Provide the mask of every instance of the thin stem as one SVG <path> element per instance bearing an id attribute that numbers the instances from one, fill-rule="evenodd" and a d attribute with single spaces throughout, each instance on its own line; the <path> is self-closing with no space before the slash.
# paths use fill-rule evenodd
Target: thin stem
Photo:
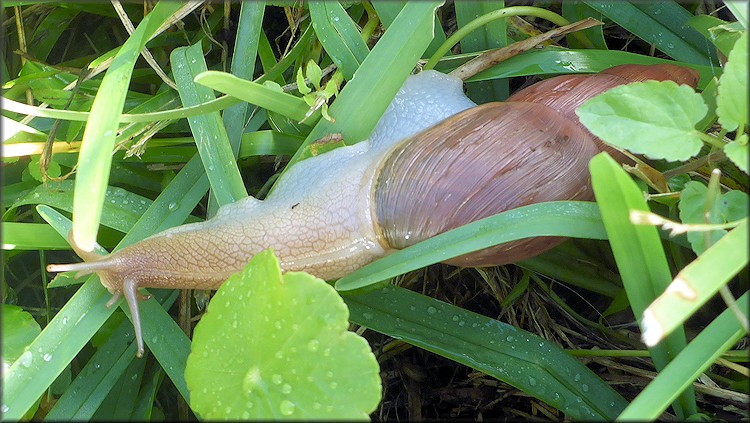
<path id="1" fill-rule="evenodd" d="M 701 138 L 701 140 L 710 145 L 721 149 L 725 146 L 724 142 L 721 141 L 721 139 L 708 134 L 696 131 L 695 130 L 695 134 Z"/>
<path id="2" fill-rule="evenodd" d="M 425 70 L 433 69 L 442 57 L 458 42 L 464 37 L 476 29 L 494 20 L 514 16 L 531 16 L 541 18 L 549 21 L 559 26 L 564 26 L 570 23 L 567 19 L 555 13 L 545 9 L 531 6 L 512 6 L 510 7 L 502 8 L 478 17 L 459 29 L 446 40 L 436 51 L 424 67 Z"/>
<path id="3" fill-rule="evenodd" d="M 734 297 L 729 289 L 726 285 L 723 285 L 719 291 L 722 298 L 728 307 L 732 312 L 735 316 L 740 324 L 742 326 L 746 333 L 750 334 L 750 323 L 747 318 L 743 313 L 738 306 Z"/>
<path id="4" fill-rule="evenodd" d="M 362 39 L 366 44 L 374 32 L 380 22 L 379 18 L 376 12 L 370 2 L 363 2 L 362 5 L 365 10 L 367 14 L 368 18 L 367 22 L 362 29 L 361 34 Z"/>
<path id="5" fill-rule="evenodd" d="M 675 176 L 690 172 L 698 169 L 710 162 L 717 164 L 727 159 L 722 149 L 720 150 L 692 161 L 672 169 L 663 172 L 664 179 L 668 180 Z"/>

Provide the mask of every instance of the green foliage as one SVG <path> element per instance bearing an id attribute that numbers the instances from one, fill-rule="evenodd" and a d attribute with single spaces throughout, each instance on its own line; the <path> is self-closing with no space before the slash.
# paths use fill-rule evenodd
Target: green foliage
<path id="1" fill-rule="evenodd" d="M 185 371 L 193 409 L 207 419 L 365 419 L 376 409 L 381 397 L 379 367 L 366 340 L 347 330 L 349 312 L 341 298 L 329 284 L 305 273 L 287 273 L 282 276 L 278 261 L 271 251 L 256 254 L 244 270 L 232 276 L 223 284 L 209 304 L 207 311 L 195 329 L 191 351 Z M 237 389 L 226 390 L 229 385 Z"/>
<path id="2" fill-rule="evenodd" d="M 714 198 L 713 204 L 707 207 L 708 188 L 702 183 L 695 181 L 690 181 L 681 192 L 679 205 L 680 213 L 680 218 L 683 223 L 694 224 L 708 223 L 713 224 L 720 224 L 737 221 L 748 216 L 748 203 L 750 199 L 746 193 L 736 190 L 731 190 Z M 727 233 L 723 228 L 706 232 L 688 232 L 688 238 L 695 254 L 701 254 L 713 243 L 717 241 Z M 706 209 L 709 210 L 709 218 L 706 222 Z"/>
<path id="3" fill-rule="evenodd" d="M 694 126 L 706 115 L 707 109 L 701 97 L 686 85 L 678 85 L 672 81 L 647 81 L 614 88 L 588 101 L 576 111 L 582 123 L 594 134 L 611 144 L 638 154 L 642 154 L 651 159 L 686 160 L 696 155 L 703 144 Z"/>
<path id="4" fill-rule="evenodd" d="M 726 130 L 731 131 L 741 128 L 747 123 L 748 109 L 748 94 L 747 90 L 748 72 L 748 36 L 746 31 L 734 45 L 728 57 L 724 72 L 719 81 L 719 90 L 717 100 L 717 113 L 719 121 Z"/>

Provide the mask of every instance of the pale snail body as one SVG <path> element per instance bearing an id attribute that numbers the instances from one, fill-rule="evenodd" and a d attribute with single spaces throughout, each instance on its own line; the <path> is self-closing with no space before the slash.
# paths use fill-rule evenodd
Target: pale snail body
<path id="1" fill-rule="evenodd" d="M 587 166 L 589 159 L 599 152 L 599 146 L 577 120 L 544 105 L 520 102 L 476 105 L 463 94 L 461 80 L 431 70 L 410 77 L 391 103 L 368 140 L 322 154 L 296 164 L 278 180 L 276 189 L 262 202 L 251 197 L 221 208 L 212 220 L 171 228 L 103 258 L 75 249 L 87 263 L 49 266 L 50 271 L 78 270 L 85 274 L 96 272 L 110 292 L 126 295 L 142 352 L 136 289 L 140 287 L 216 289 L 230 275 L 243 268 L 254 254 L 272 247 L 284 271 L 305 271 L 324 279 L 337 279 L 382 256 L 461 225 L 517 207 L 541 201 L 592 199 Z M 562 241 L 556 238 L 537 238 L 515 241 L 447 261 L 452 264 L 467 266 L 499 265 L 518 261 L 545 251 Z M 570 113 L 586 99 L 605 90 L 600 90 L 582 99 L 572 99 Z M 616 76 L 621 81 L 605 89 L 631 81 Z M 680 75 L 678 83 L 691 82 Z"/>

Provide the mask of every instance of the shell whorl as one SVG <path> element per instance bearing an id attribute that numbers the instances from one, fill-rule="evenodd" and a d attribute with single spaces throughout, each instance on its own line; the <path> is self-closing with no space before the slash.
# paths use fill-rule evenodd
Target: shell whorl
<path id="1" fill-rule="evenodd" d="M 591 193 L 587 165 L 598 150 L 591 137 L 576 125 L 548 107 L 538 104 L 518 103 L 488 103 L 460 113 L 436 125 L 396 146 L 384 160 L 376 177 L 374 199 L 377 223 L 383 236 L 391 247 L 400 249 L 454 228 L 511 209 L 541 201 L 591 199 Z M 547 238 L 535 238 L 508 243 L 453 259 L 446 263 L 464 266 L 498 265 L 514 262 L 539 253 L 559 243 Z"/>
<path id="2" fill-rule="evenodd" d="M 506 101 L 511 102 L 532 102 L 547 105 L 578 125 L 585 131 L 590 134 L 580 122 L 575 112 L 578 107 L 591 98 L 619 85 L 650 80 L 664 81 L 671 80 L 679 84 L 686 84 L 696 88 L 700 74 L 695 70 L 670 64 L 648 65 L 640 65 L 630 64 L 612 67 L 596 74 L 560 75 L 534 84 L 511 95 Z M 600 149 L 607 152 L 617 161 L 621 163 L 632 163 L 628 157 L 591 134 L 592 138 Z"/>

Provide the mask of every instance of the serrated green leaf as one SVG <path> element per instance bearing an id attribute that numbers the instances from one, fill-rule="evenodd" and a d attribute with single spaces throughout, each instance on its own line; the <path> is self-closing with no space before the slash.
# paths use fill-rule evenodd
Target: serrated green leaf
<path id="1" fill-rule="evenodd" d="M 195 330 L 191 353 L 188 358 L 185 375 L 191 394 L 191 406 L 206 419 L 294 418 L 299 419 L 366 419 L 377 406 L 382 395 L 378 364 L 366 340 L 347 330 L 349 310 L 332 287 L 321 280 L 303 272 L 291 272 L 282 276 L 278 261 L 271 250 L 255 255 L 244 270 L 232 276 L 220 287 Z"/>
<path id="2" fill-rule="evenodd" d="M 717 112 L 721 125 L 730 132 L 747 123 L 748 103 L 747 81 L 748 77 L 748 36 L 746 32 L 735 44 L 728 57 L 723 74 L 719 80 L 717 103 Z"/>
<path id="3" fill-rule="evenodd" d="M 678 85 L 672 81 L 647 81 L 617 87 L 589 100 L 576 110 L 581 122 L 594 134 L 606 142 L 637 154 L 643 154 L 649 158 L 684 161 L 697 154 L 703 144 L 694 126 L 706 115 L 708 109 L 700 95 L 687 85 Z"/>
<path id="4" fill-rule="evenodd" d="M 727 144 L 724 148 L 724 152 L 729 159 L 741 170 L 746 173 L 750 173 L 750 152 L 748 148 L 748 134 L 743 134 L 738 137 L 738 139 Z"/>
<path id="5" fill-rule="evenodd" d="M 687 224 L 701 224 L 706 223 L 704 219 L 704 210 L 706 202 L 707 188 L 702 182 L 693 181 L 685 184 L 685 189 L 681 192 L 679 206 L 681 222 Z M 748 195 L 740 191 L 732 190 L 718 197 L 711 209 L 709 223 L 719 224 L 738 220 L 748 216 Z M 688 232 L 687 237 L 694 251 L 699 255 L 706 250 L 706 232 Z M 724 230 L 714 230 L 709 233 L 711 242 L 715 243 L 728 232 Z"/>

